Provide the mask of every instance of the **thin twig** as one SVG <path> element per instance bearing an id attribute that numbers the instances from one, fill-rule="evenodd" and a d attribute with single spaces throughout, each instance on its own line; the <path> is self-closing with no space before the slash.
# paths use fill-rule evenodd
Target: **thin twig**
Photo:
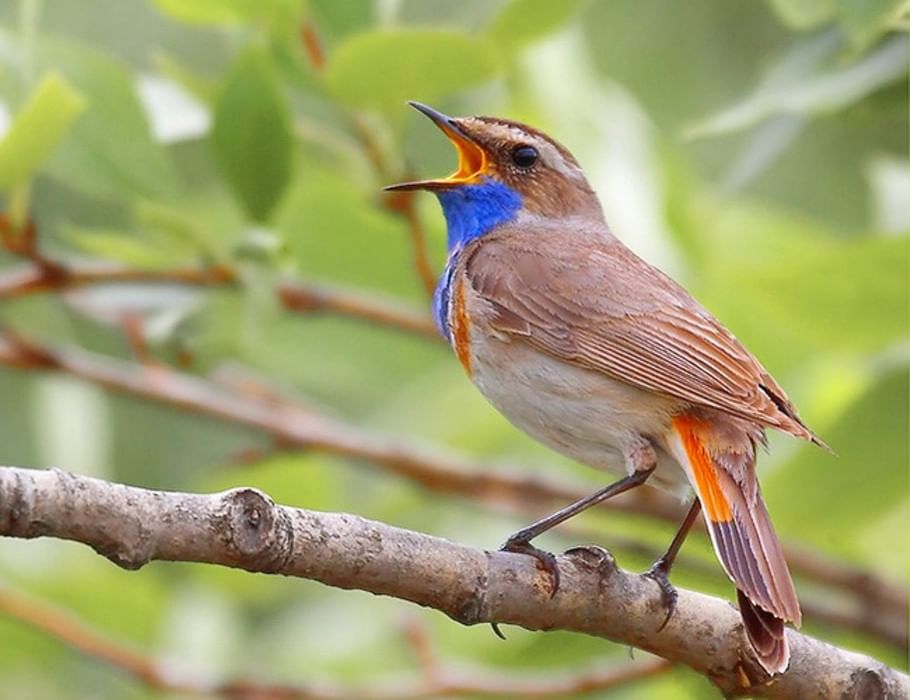
<path id="1" fill-rule="evenodd" d="M 413 252 L 413 262 L 427 294 L 432 297 L 436 286 L 436 276 L 429 258 L 427 245 L 426 234 L 416 209 L 414 192 L 408 191 L 403 191 L 390 194 L 386 200 L 387 208 L 403 217 L 407 224 L 408 228 L 411 248 Z"/>
<path id="2" fill-rule="evenodd" d="M 20 226 L 16 228 L 10 217 L 0 211 L 0 245 L 10 253 L 31 261 L 36 267 L 42 270 L 45 275 L 52 276 L 59 273 L 63 267 L 43 255 L 38 246 L 38 235 L 37 226 L 33 219 L 29 218 Z"/>
<path id="3" fill-rule="evenodd" d="M 321 73 L 324 68 L 326 61 L 326 57 L 321 39 L 311 18 L 307 18 L 302 23 L 299 33 L 302 46 L 310 65 L 314 72 Z"/>
<path id="4" fill-rule="evenodd" d="M 432 297 L 436 286 L 436 276 L 430 263 L 426 240 L 426 233 L 415 206 L 416 201 L 413 192 L 397 192 L 385 196 L 382 201 L 386 209 L 402 218 L 407 225 L 414 267 L 427 294 Z M 405 176 L 395 177 L 388 164 L 382 148 L 369 127 L 359 115 L 353 115 L 351 121 L 354 132 L 363 149 L 365 155 L 377 177 L 389 184 L 394 180 L 402 181 L 409 178 Z"/>
<path id="5" fill-rule="evenodd" d="M 351 317 L 411 333 L 434 340 L 440 340 L 438 332 L 427 314 L 419 313 L 389 302 L 381 302 L 354 292 L 347 292 L 336 289 L 329 290 L 298 282 L 287 282 L 280 285 L 278 291 L 279 297 L 286 309 L 304 313 L 321 312 L 333 313 Z"/>
<path id="6" fill-rule="evenodd" d="M 906 589 L 891 585 L 861 567 L 842 561 L 835 561 L 818 553 L 798 545 L 790 544 L 787 549 L 787 558 L 798 561 L 800 572 L 806 577 L 830 586 L 853 591 L 861 601 L 869 602 L 874 601 L 883 603 L 897 610 L 905 623 L 908 615 L 908 598 Z M 906 624 L 904 635 L 906 641 Z"/>
<path id="7" fill-rule="evenodd" d="M 426 234 L 415 207 L 415 200 L 412 192 L 401 192 L 386 198 L 382 201 L 388 210 L 402 217 L 407 225 L 411 248 L 413 252 L 413 263 L 423 286 L 428 295 L 432 297 L 436 284 L 436 277 L 429 259 L 426 240 Z M 382 149 L 369 127 L 359 114 L 353 114 L 350 119 L 351 125 L 365 155 L 377 177 L 389 181 L 392 174 Z M 311 17 L 302 24 L 300 31 L 300 40 L 309 63 L 315 73 L 321 73 L 325 67 L 326 59 L 318 29 Z"/>
<path id="8" fill-rule="evenodd" d="M 149 346 L 143 326 L 142 315 L 133 311 L 127 311 L 119 316 L 120 327 L 133 355 L 138 362 L 146 366 L 153 366 L 162 364 L 154 357 Z"/>
<path id="9" fill-rule="evenodd" d="M 57 607 L 17 593 L 0 585 L 0 612 L 43 632 L 86 656 L 106 663 L 130 675 L 143 684 L 156 690 L 202 696 L 221 696 L 234 699 L 333 700 L 397 700 L 439 697 L 455 694 L 474 695 L 494 695 L 507 698 L 549 698 L 568 694 L 606 690 L 658 675 L 672 668 L 672 664 L 662 659 L 652 658 L 618 664 L 612 660 L 599 663 L 596 668 L 553 673 L 534 677 L 520 671 L 507 675 L 490 669 L 454 670 L 438 665 L 434 674 L 412 680 L 391 682 L 373 681 L 366 689 L 351 689 L 323 684 L 309 686 L 279 685 L 244 679 L 221 682 L 203 678 L 198 674 L 131 649 L 125 644 L 106 637 Z"/>
<path id="10" fill-rule="evenodd" d="M 437 682 L 445 673 L 432 643 L 430 636 L 426 627 L 419 618 L 414 617 L 405 621 L 403 628 L 405 640 L 411 649 L 418 664 L 427 682 Z"/>
<path id="11" fill-rule="evenodd" d="M 109 284 L 153 284 L 207 287 L 232 286 L 239 284 L 237 274 L 225 265 L 205 268 L 186 267 L 165 270 L 141 269 L 108 264 L 75 264 L 50 268 L 31 265 L 16 268 L 0 275 L 0 301 L 44 293 L 65 292 L 91 286 Z M 429 316 L 392 303 L 379 301 L 354 292 L 325 288 L 297 281 L 285 281 L 278 285 L 276 292 L 284 307 L 289 310 L 302 313 L 331 313 L 358 319 L 438 340 L 438 334 Z"/>
<path id="12" fill-rule="evenodd" d="M 163 690 L 177 690 L 195 693 L 197 686 L 171 678 L 170 669 L 166 673 L 157 662 L 120 644 L 107 639 L 59 609 L 16 593 L 7 587 L 0 585 L 0 612 L 42 631 L 90 657 L 104 661 L 125 671 L 152 688 Z"/>

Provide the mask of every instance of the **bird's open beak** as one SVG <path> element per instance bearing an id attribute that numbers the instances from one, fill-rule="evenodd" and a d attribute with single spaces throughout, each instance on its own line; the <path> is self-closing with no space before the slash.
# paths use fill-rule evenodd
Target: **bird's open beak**
<path id="1" fill-rule="evenodd" d="M 471 183 L 478 182 L 487 170 L 487 156 L 483 148 L 472 139 L 458 124 L 456 120 L 416 101 L 409 101 L 410 105 L 431 119 L 446 135 L 454 145 L 458 154 L 458 169 L 446 178 L 415 181 L 391 185 L 383 188 L 388 191 L 419 190 L 440 190 Z"/>

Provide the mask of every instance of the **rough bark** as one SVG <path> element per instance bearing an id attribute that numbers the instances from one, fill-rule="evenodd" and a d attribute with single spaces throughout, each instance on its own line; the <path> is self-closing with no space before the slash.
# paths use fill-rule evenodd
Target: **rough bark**
<path id="1" fill-rule="evenodd" d="M 656 583 L 618 568 L 609 552 L 598 549 L 574 549 L 557 558 L 562 578 L 559 591 L 551 597 L 549 578 L 530 557 L 502 552 L 488 552 L 346 514 L 316 512 L 277 505 L 261 491 L 245 488 L 209 495 L 152 491 L 56 471 L 37 471 L 0 466 L 0 535 L 26 538 L 48 536 L 83 542 L 121 567 L 136 570 L 151 560 L 191 561 L 311 579 L 331 586 L 392 596 L 441 611 L 465 625 L 491 622 L 519 625 L 531 630 L 564 629 L 593 635 L 641 648 L 704 673 L 726 694 L 800 700 L 907 698 L 910 690 L 907 676 L 865 656 L 840 649 L 791 630 L 787 632 L 793 656 L 788 672 L 768 680 L 751 657 L 737 610 L 723 600 L 680 589 L 677 609 L 667 626 L 658 633 L 664 615 Z"/>

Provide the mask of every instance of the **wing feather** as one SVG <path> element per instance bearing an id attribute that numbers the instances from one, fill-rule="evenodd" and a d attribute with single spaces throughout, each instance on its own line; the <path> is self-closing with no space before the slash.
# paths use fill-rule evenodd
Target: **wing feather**
<path id="1" fill-rule="evenodd" d="M 688 293 L 663 274 L 643 261 L 616 239 L 599 233 L 573 236 L 568 247 L 564 237 L 510 229 L 477 241 L 465 250 L 461 265 L 474 291 L 491 305 L 497 330 L 514 335 L 545 352 L 643 388 L 759 422 L 820 443 L 800 419 L 783 390 L 744 346 Z"/>

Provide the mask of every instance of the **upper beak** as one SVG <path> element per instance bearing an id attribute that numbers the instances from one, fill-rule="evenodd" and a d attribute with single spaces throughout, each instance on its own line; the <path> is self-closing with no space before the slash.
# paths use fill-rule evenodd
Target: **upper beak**
<path id="1" fill-rule="evenodd" d="M 428 106 L 415 101 L 409 101 L 409 104 L 432 120 L 452 142 L 458 153 L 458 169 L 446 178 L 415 181 L 391 185 L 383 188 L 388 191 L 417 190 L 438 190 L 478 181 L 487 169 L 487 156 L 483 148 L 460 127 L 456 120 Z"/>

